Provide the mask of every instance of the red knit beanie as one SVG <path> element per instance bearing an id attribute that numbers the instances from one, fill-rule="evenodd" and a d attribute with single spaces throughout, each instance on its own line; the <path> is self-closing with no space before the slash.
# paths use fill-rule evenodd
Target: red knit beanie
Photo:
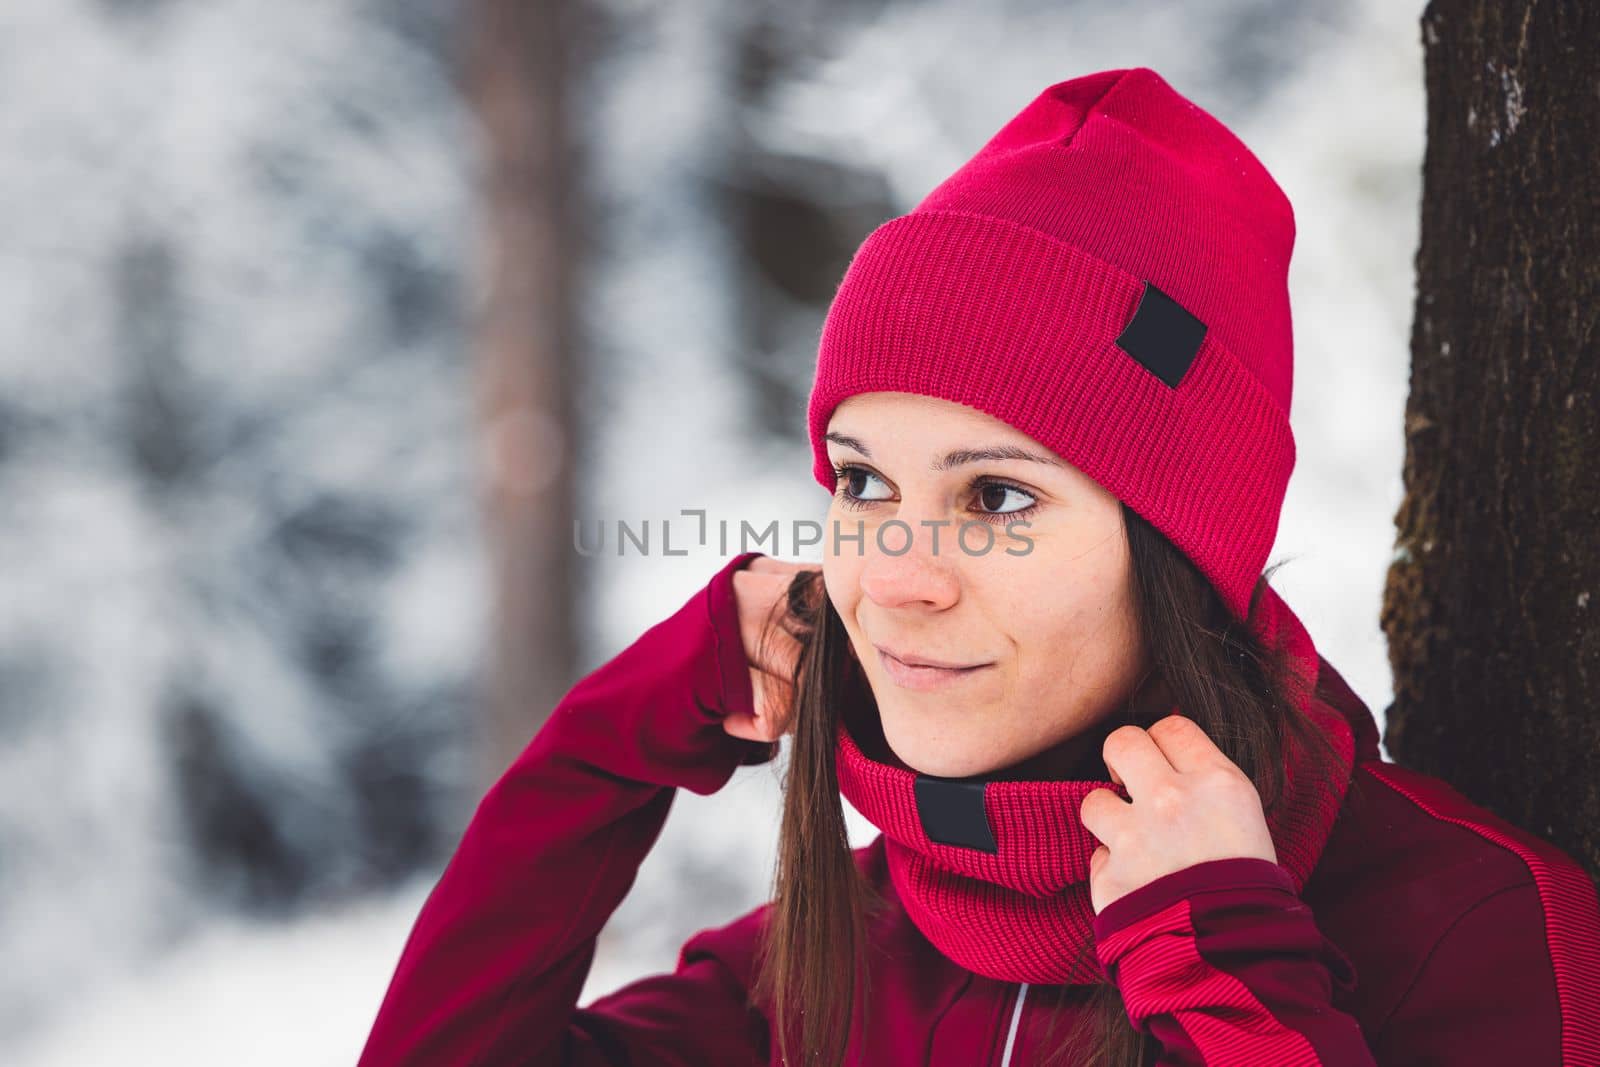
<path id="1" fill-rule="evenodd" d="M 835 482 L 823 435 L 838 403 L 863 392 L 900 391 L 958 401 L 1006 422 L 1054 450 L 1148 520 L 1194 561 L 1241 620 L 1274 541 L 1295 451 L 1290 425 L 1292 342 L 1287 276 L 1295 230 L 1291 204 L 1264 167 L 1233 133 L 1149 68 L 1102 71 L 1049 86 L 910 212 L 878 226 L 857 249 L 824 322 L 808 416 L 817 480 L 832 491 Z"/>

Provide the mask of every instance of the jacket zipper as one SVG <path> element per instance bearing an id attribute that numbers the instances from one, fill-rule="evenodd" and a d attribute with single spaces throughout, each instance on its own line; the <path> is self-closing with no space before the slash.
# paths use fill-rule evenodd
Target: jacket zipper
<path id="1" fill-rule="evenodd" d="M 1028 988 L 1028 983 L 1022 982 L 1020 986 L 1013 1010 L 1008 1034 L 1001 1061 L 1001 1067 L 1009 1067 L 1015 1043 L 1022 1011 Z"/>

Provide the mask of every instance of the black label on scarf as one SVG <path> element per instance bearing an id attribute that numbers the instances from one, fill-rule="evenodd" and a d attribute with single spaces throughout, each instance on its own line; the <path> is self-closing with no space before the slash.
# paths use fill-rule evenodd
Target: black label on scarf
<path id="1" fill-rule="evenodd" d="M 999 850 L 987 818 L 984 802 L 984 781 L 941 778 L 918 774 L 914 781 L 914 791 L 921 824 L 929 839 L 939 843 L 976 849 L 992 854 Z"/>

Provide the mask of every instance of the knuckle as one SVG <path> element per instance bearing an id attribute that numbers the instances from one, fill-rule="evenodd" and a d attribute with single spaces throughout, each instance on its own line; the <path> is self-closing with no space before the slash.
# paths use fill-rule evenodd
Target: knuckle
<path id="1" fill-rule="evenodd" d="M 1174 714 L 1165 717 L 1155 723 L 1149 728 L 1149 732 L 1163 737 L 1167 736 L 1178 737 L 1199 730 L 1199 726 L 1193 720 L 1181 715 Z"/>
<path id="2" fill-rule="evenodd" d="M 1159 783 L 1151 788 L 1148 795 L 1148 802 L 1154 810 L 1162 814 L 1175 814 L 1183 809 L 1185 802 L 1185 792 L 1178 786 L 1171 783 Z"/>
<path id="3" fill-rule="evenodd" d="M 1219 773 L 1219 781 L 1223 788 L 1241 798 L 1259 802 L 1260 797 L 1259 792 L 1253 780 L 1242 771 L 1236 768 L 1223 768 Z"/>
<path id="4" fill-rule="evenodd" d="M 1254 782 L 1241 770 L 1231 766 L 1216 766 L 1205 771 L 1199 777 L 1199 781 L 1209 794 L 1234 802 L 1242 802 L 1255 799 L 1258 795 Z"/>
<path id="5" fill-rule="evenodd" d="M 1122 750 L 1133 741 L 1136 735 L 1142 732 L 1140 727 L 1129 724 L 1120 726 L 1109 733 L 1103 742 L 1102 751 L 1106 754 L 1111 754 Z"/>

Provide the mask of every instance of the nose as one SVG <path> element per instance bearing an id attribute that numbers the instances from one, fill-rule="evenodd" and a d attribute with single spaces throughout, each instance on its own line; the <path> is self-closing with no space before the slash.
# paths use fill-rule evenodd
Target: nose
<path id="1" fill-rule="evenodd" d="M 868 534 L 866 556 L 860 574 L 861 589 L 864 595 L 883 608 L 921 607 L 930 610 L 940 610 L 956 603 L 960 594 L 960 580 L 953 561 L 945 556 L 949 537 L 941 536 L 938 555 L 932 549 L 932 529 L 914 526 L 915 536 L 908 538 L 903 531 L 891 532 L 884 539 L 892 550 L 911 542 L 903 553 L 895 555 L 872 543 L 872 533 Z"/>

